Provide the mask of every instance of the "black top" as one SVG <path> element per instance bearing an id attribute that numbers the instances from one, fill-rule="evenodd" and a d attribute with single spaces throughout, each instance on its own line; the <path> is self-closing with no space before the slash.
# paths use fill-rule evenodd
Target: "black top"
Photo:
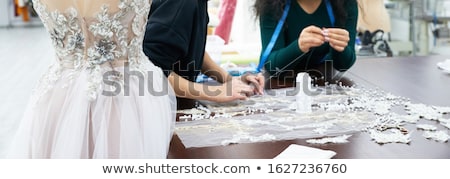
<path id="1" fill-rule="evenodd" d="M 194 82 L 201 69 L 205 50 L 207 31 L 207 27 L 209 20 L 207 8 L 207 0 L 153 0 L 152 7 L 149 16 L 143 46 L 144 52 L 154 64 L 162 68 L 167 77 L 172 71 L 185 78 Z"/>

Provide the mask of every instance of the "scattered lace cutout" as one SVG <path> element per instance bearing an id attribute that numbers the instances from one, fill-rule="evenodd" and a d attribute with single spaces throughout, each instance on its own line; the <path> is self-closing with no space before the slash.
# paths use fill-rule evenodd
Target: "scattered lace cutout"
<path id="1" fill-rule="evenodd" d="M 254 137 L 255 136 L 250 136 L 250 134 L 246 133 L 239 133 L 235 135 L 234 135 L 232 139 L 228 140 L 225 140 L 221 142 L 222 145 L 226 145 L 233 144 L 242 143 L 243 141 L 256 142 L 261 142 L 277 140 L 275 139 L 277 138 L 273 135 L 269 134 L 264 134 L 260 136 Z"/>
<path id="2" fill-rule="evenodd" d="M 409 114 L 412 115 L 417 115 L 421 117 L 429 120 L 437 120 L 441 118 L 442 118 L 443 113 L 438 110 L 436 110 L 436 107 L 430 106 L 428 106 L 424 104 L 416 104 L 408 103 L 404 105 L 406 105 L 406 109 Z"/>
<path id="3" fill-rule="evenodd" d="M 202 110 L 199 108 L 191 108 L 193 109 L 179 110 L 178 113 L 189 115 L 198 114 L 204 114 L 207 112 L 203 110 Z"/>
<path id="4" fill-rule="evenodd" d="M 437 127 L 432 125 L 426 124 L 418 124 L 417 127 L 417 129 L 428 131 L 433 131 L 437 130 Z"/>
<path id="5" fill-rule="evenodd" d="M 425 138 L 434 140 L 439 142 L 443 142 L 443 143 L 448 141 L 450 138 L 450 137 L 446 131 L 425 131 L 423 134 L 423 135 Z"/>
<path id="6" fill-rule="evenodd" d="M 207 112 L 202 106 L 190 111 L 188 110 L 179 111 L 182 115 L 183 122 L 178 122 L 176 128 L 176 132 L 186 147 L 201 147 L 222 145 L 224 141 L 228 141 L 234 138 L 236 134 L 247 133 L 251 136 L 263 136 L 267 134 L 275 136 L 274 140 L 285 140 L 301 138 L 307 138 L 322 137 L 328 135 L 336 135 L 347 134 L 360 131 L 372 122 L 375 116 L 362 110 L 357 110 L 347 113 L 340 111 L 331 111 L 318 107 L 317 103 L 324 103 L 324 94 L 312 98 L 322 101 L 317 101 L 313 105 L 313 113 L 298 114 L 295 109 L 287 108 L 296 100 L 295 95 L 281 96 L 278 95 L 274 96 L 267 95 L 263 96 L 256 96 L 244 101 L 239 101 L 223 104 L 218 104 L 211 102 L 202 102 L 211 112 Z M 331 96 L 333 101 L 343 100 L 349 96 L 343 94 L 338 96 Z M 249 140 L 239 140 L 240 143 L 252 142 Z M 185 114 L 193 111 L 200 116 L 193 114 Z M 284 90 L 283 94 L 290 93 Z M 210 113 L 212 116 L 205 115 Z"/>
<path id="7" fill-rule="evenodd" d="M 444 118 L 450 111 L 448 107 L 433 106 L 412 103 L 408 98 L 398 96 L 376 89 L 369 89 L 362 87 L 341 87 L 334 85 L 330 85 L 323 88 L 315 88 L 322 93 L 312 97 L 312 113 L 296 113 L 297 106 L 295 89 L 287 89 L 266 91 L 266 95 L 253 97 L 248 100 L 220 104 L 207 101 L 202 102 L 210 112 L 206 112 L 202 107 L 195 110 L 205 111 L 201 114 L 212 114 L 200 116 L 190 115 L 185 116 L 186 122 L 177 123 L 176 131 L 186 147 L 200 147 L 221 145 L 223 141 L 231 140 L 235 134 L 242 132 L 247 133 L 251 136 L 261 136 L 265 134 L 275 135 L 275 140 L 307 139 L 350 134 L 356 132 L 367 132 L 375 142 L 382 144 L 391 143 L 411 143 L 410 131 L 405 124 L 415 124 L 422 120 L 439 121 L 442 126 L 448 127 L 450 121 Z M 244 143 L 249 141 L 239 141 Z"/>
<path id="8" fill-rule="evenodd" d="M 384 132 L 376 130 L 369 130 L 370 135 L 373 140 L 377 143 L 381 144 L 394 143 L 403 143 L 407 144 L 411 141 L 410 138 L 410 134 L 405 134 L 398 130 L 390 129 L 392 130 L 384 131 Z"/>
<path id="9" fill-rule="evenodd" d="M 319 139 L 312 139 L 306 140 L 307 143 L 314 144 L 322 144 L 333 143 L 337 144 L 344 143 L 349 143 L 348 138 L 349 138 L 353 135 L 342 135 L 344 136 L 330 137 Z"/>

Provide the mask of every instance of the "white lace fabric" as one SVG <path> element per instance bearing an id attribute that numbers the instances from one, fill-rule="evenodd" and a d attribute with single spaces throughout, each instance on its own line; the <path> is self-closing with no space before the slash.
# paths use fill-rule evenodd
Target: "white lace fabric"
<path id="1" fill-rule="evenodd" d="M 153 65 L 148 59 L 143 52 L 142 46 L 146 23 L 152 0 L 33 0 L 34 6 L 49 34 L 56 52 L 56 61 L 43 76 L 37 85 L 12 145 L 9 158 L 166 158 L 175 120 L 176 104 L 175 96 L 160 68 Z M 121 86 L 114 86 L 105 83 L 105 74 L 112 71 L 117 72 L 112 76 L 107 76 Z M 103 91 L 114 91 L 117 87 L 121 88 L 120 92 L 112 96 L 104 95 Z M 142 76 L 136 75 L 138 71 Z"/>

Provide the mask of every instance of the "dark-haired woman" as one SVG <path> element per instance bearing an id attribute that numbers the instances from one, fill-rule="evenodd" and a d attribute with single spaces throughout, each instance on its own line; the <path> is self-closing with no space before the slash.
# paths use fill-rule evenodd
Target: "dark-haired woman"
<path id="1" fill-rule="evenodd" d="M 284 79 L 291 77 L 295 78 L 295 74 L 301 71 L 316 71 L 312 69 L 334 69 L 341 72 L 348 70 L 354 63 L 356 58 L 355 51 L 355 44 L 356 28 L 358 16 L 358 6 L 356 0 L 256 0 L 254 7 L 256 16 L 260 21 L 262 48 L 264 52 L 271 40 L 275 30 L 281 19 L 286 8 L 286 4 L 290 2 L 290 6 L 278 37 L 274 43 L 273 48 L 267 56 L 264 66 L 265 70 L 272 76 L 282 77 Z M 319 75 L 323 75 L 328 79 L 337 80 L 333 79 L 334 73 L 324 74 L 325 70 L 320 70 Z M 330 67 L 325 66 L 330 63 Z"/>

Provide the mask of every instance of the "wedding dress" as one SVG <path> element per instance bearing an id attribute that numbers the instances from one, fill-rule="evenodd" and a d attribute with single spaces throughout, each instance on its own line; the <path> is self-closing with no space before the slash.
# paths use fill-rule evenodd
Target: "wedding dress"
<path id="1" fill-rule="evenodd" d="M 37 85 L 9 151 L 8 158 L 166 158 L 175 123 L 176 102 L 174 94 L 160 68 L 153 65 L 143 53 L 142 44 L 147 19 L 152 0 L 33 0 L 34 6 L 49 33 L 56 52 L 56 61 L 43 76 Z"/>

